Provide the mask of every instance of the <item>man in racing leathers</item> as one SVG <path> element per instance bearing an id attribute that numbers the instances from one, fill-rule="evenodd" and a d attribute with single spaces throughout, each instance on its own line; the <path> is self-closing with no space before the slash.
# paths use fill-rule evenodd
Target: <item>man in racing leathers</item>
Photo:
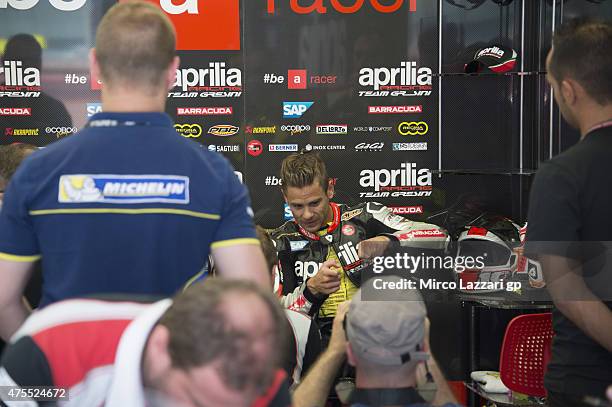
<path id="1" fill-rule="evenodd" d="M 324 163 L 316 153 L 296 153 L 287 157 L 281 164 L 282 193 L 295 219 L 271 232 L 278 253 L 280 275 L 282 286 L 282 302 L 285 307 L 317 316 L 324 338 L 329 336 L 332 320 L 340 303 L 350 299 L 360 286 L 361 273 L 367 264 L 367 259 L 382 255 L 390 242 L 397 241 L 402 245 L 416 247 L 444 249 L 449 239 L 447 233 L 436 225 L 412 221 L 394 214 L 391 209 L 377 203 L 363 203 L 352 207 L 328 201 L 334 196 L 334 186 L 330 184 Z"/>

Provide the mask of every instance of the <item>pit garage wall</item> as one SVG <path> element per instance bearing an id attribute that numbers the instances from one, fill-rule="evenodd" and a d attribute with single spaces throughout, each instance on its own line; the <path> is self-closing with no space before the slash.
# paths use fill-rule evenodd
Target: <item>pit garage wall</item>
<path id="1" fill-rule="evenodd" d="M 612 0 L 516 0 L 512 1 L 466 0 L 202 0 L 195 2 L 151 0 L 176 14 L 169 14 L 178 31 L 182 78 L 192 82 L 202 78 L 200 69 L 226 70 L 226 77 L 240 75 L 240 84 L 180 83 L 169 96 L 166 110 L 189 138 L 206 148 L 220 150 L 243 176 L 251 194 L 257 221 L 267 227 L 278 226 L 286 217 L 277 177 L 280 163 L 290 149 L 319 148 L 336 183 L 336 202 L 352 203 L 375 199 L 419 220 L 455 204 L 475 206 L 525 221 L 530 181 L 538 163 L 562 151 L 577 140 L 577 134 L 561 120 L 545 81 L 544 64 L 553 29 L 567 18 L 588 15 L 612 18 Z M 14 0 L 0 2 L 0 38 L 5 40 L 18 33 L 35 33 L 44 47 L 40 86 L 42 91 L 63 103 L 71 119 L 63 118 L 60 109 L 48 99 L 0 97 L 0 107 L 31 107 L 31 116 L 0 116 L 0 143 L 25 142 L 43 146 L 84 127 L 89 115 L 99 109 L 100 92 L 89 74 L 87 52 L 94 42 L 95 26 L 115 0 Z M 461 336 L 459 304 L 431 305 L 429 312 L 435 319 L 432 344 L 450 379 L 464 379 L 458 339 L 453 347 L 445 338 Z M 467 76 L 460 72 L 478 48 L 497 44 L 514 48 L 520 55 L 515 69 L 508 74 Z M 388 71 L 401 68 L 403 63 L 432 75 L 414 86 L 408 78 L 395 96 L 363 96 L 376 89 L 364 76 L 375 71 L 383 81 Z M 495 369 L 500 338 L 493 338 L 490 332 L 502 332 L 506 322 L 495 319 L 486 321 L 488 336 L 481 338 L 484 368 Z M 313 103 L 299 118 L 283 118 L 283 102 Z M 178 108 L 218 108 L 215 115 L 178 115 Z M 369 113 L 370 106 L 400 106 L 411 113 Z M 37 136 L 17 136 L 6 129 L 38 130 Z M 299 114 L 294 103 L 286 112 Z M 299 84 L 291 80 L 296 75 L 306 81 Z M 401 185 L 414 184 L 413 171 L 422 185 Z"/>

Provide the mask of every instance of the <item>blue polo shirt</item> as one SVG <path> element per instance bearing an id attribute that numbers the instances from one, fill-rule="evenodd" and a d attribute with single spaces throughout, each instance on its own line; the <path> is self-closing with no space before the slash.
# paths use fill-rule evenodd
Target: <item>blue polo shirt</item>
<path id="1" fill-rule="evenodd" d="M 240 244 L 258 244 L 253 226 L 248 192 L 238 179 L 228 161 L 217 153 L 208 151 L 177 134 L 170 117 L 162 113 L 102 113 L 92 116 L 89 128 L 34 153 L 23 162 L 8 186 L 0 214 L 0 259 L 29 262 L 41 258 L 44 278 L 42 305 L 68 298 L 98 293 L 125 293 L 159 295 L 172 295 L 188 281 L 196 276 L 206 263 L 210 248 Z"/>

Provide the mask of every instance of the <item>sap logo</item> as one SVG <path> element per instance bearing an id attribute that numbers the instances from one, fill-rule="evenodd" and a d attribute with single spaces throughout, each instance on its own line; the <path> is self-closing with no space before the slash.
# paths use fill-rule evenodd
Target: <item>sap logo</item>
<path id="1" fill-rule="evenodd" d="M 102 111 L 102 107 L 101 103 L 88 103 L 87 106 L 87 116 L 90 117 L 97 113 L 103 112 Z"/>
<path id="2" fill-rule="evenodd" d="M 328 8 L 325 4 L 325 0 L 311 0 L 311 4 L 307 6 L 301 6 L 297 0 L 291 0 L 291 10 L 297 14 L 309 14 L 315 12 L 319 14 L 325 14 L 328 12 Z M 345 14 L 353 14 L 359 11 L 363 6 L 365 0 L 354 0 L 352 5 L 348 6 L 343 4 L 338 0 L 331 0 L 331 5 L 337 12 Z M 393 13 L 399 10 L 404 4 L 404 0 L 396 0 L 393 4 L 387 5 L 381 4 L 381 0 L 369 0 L 371 7 L 375 10 L 381 13 Z M 275 14 L 276 4 L 276 0 L 267 0 L 267 10 L 268 14 Z M 416 0 L 408 0 L 409 6 L 409 12 L 417 12 Z"/>
<path id="3" fill-rule="evenodd" d="M 312 277 L 316 275 L 322 263 L 318 263 L 313 261 L 296 261 L 294 265 L 294 269 L 295 273 L 298 277 L 307 278 Z"/>
<path id="4" fill-rule="evenodd" d="M 283 102 L 283 118 L 299 118 L 312 106 L 314 102 Z"/>
<path id="5" fill-rule="evenodd" d="M 294 218 L 289 206 L 287 205 L 289 204 L 284 203 L 284 220 L 293 220 Z"/>
<path id="6" fill-rule="evenodd" d="M 306 240 L 302 240 L 298 241 L 290 241 L 290 249 L 292 252 L 297 251 L 301 251 L 310 243 Z"/>

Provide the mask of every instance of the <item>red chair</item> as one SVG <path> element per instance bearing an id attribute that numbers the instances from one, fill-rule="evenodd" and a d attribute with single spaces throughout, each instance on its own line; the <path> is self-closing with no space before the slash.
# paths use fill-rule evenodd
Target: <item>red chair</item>
<path id="1" fill-rule="evenodd" d="M 552 324 L 552 318 L 550 312 L 540 314 L 529 314 L 521 315 L 511 320 L 505 332 L 500 358 L 500 377 L 505 386 L 513 391 L 537 397 L 545 397 L 546 393 L 543 381 L 547 365 L 550 359 L 551 344 L 553 335 Z"/>

